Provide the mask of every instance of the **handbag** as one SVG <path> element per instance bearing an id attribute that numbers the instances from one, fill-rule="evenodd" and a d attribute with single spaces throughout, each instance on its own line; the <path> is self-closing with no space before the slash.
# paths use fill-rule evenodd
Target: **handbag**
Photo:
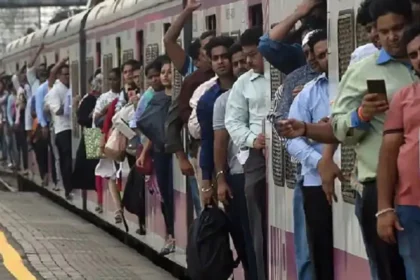
<path id="1" fill-rule="evenodd" d="M 152 175 L 153 173 L 153 161 L 151 157 L 150 152 L 147 152 L 145 158 L 143 166 L 139 167 L 140 166 L 136 166 L 138 172 L 144 175 Z M 136 158 L 139 158 L 144 148 L 143 145 L 139 145 L 137 152 Z"/>
<path id="2" fill-rule="evenodd" d="M 83 133 L 85 143 L 86 159 L 98 159 L 101 157 L 100 144 L 102 136 L 101 129 L 99 128 L 84 128 Z"/>
<path id="3" fill-rule="evenodd" d="M 126 153 L 127 141 L 126 137 L 119 132 L 118 130 L 114 129 L 113 129 L 108 139 L 104 148 L 104 153 L 106 157 L 116 161 L 120 162 L 124 161 Z"/>

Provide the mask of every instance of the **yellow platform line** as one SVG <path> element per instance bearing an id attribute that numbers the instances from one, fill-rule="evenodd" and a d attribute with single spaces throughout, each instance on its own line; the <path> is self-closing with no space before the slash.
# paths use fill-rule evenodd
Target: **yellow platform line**
<path id="1" fill-rule="evenodd" d="M 19 254 L 8 242 L 4 233 L 0 231 L 0 255 L 2 256 L 4 265 L 9 272 L 18 280 L 36 280 L 35 276 L 26 268 Z"/>

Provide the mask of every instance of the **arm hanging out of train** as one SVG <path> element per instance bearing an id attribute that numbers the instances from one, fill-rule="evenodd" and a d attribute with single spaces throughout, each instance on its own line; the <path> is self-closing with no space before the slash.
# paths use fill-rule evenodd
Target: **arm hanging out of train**
<path id="1" fill-rule="evenodd" d="M 290 36 L 290 33 L 295 26 L 297 22 L 309 15 L 309 13 L 322 1 L 318 0 L 306 0 L 298 6 L 295 11 L 266 34 L 261 37 L 258 49 L 267 61 L 280 71 L 286 75 L 298 68 L 306 64 L 306 60 L 305 55 L 300 44 L 288 42 L 287 38 Z"/>
<path id="2" fill-rule="evenodd" d="M 192 58 L 188 55 L 185 51 L 177 42 L 177 40 L 186 22 L 192 15 L 195 10 L 199 8 L 201 4 L 193 0 L 189 0 L 185 8 L 170 27 L 166 33 L 164 37 L 164 41 L 165 49 L 174 66 L 179 72 L 183 77 L 191 73 L 191 68 L 194 67 Z"/>
<path id="3" fill-rule="evenodd" d="M 57 78 L 56 78 L 58 70 L 60 69 L 62 65 L 66 64 L 69 59 L 67 56 L 66 58 L 64 58 L 58 63 L 53 67 L 48 78 L 48 89 L 51 90 L 55 83 Z"/>

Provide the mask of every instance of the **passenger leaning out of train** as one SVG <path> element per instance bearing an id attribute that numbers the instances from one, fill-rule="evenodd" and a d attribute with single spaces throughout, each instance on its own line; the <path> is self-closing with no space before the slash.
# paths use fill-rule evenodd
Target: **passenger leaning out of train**
<path id="1" fill-rule="evenodd" d="M 161 64 L 160 75 L 160 81 L 164 89 L 154 93 L 145 110 L 137 123 L 139 130 L 148 138 L 145 142 L 144 147 L 137 161 L 138 166 L 143 167 L 149 156 L 153 158 L 154 171 L 156 175 L 159 188 L 162 199 L 161 203 L 166 229 L 166 242 L 160 253 L 162 255 L 166 255 L 175 252 L 174 211 L 174 192 L 172 168 L 172 154 L 165 151 L 165 124 L 169 107 L 171 103 L 173 91 L 172 84 L 172 65 L 169 58 L 158 58 L 157 63 Z"/>
<path id="2" fill-rule="evenodd" d="M 256 257 L 258 279 L 266 279 L 267 249 L 267 242 L 266 238 L 267 234 L 266 223 L 267 214 L 265 210 L 266 188 L 266 171 L 265 158 L 263 152 L 265 145 L 265 137 L 263 134 L 263 122 L 269 109 L 265 103 L 269 81 L 264 74 L 264 61 L 262 55 L 257 48 L 262 35 L 262 31 L 261 27 L 254 27 L 245 31 L 240 38 L 240 43 L 247 60 L 250 70 L 239 78 L 235 83 L 229 95 L 226 107 L 226 114 L 225 121 L 226 127 L 234 144 L 241 148 L 240 161 L 244 166 L 245 180 L 245 192 L 251 231 Z"/>
<path id="3" fill-rule="evenodd" d="M 390 104 L 390 108 L 386 116 L 384 127 L 384 134 L 379 156 L 378 175 L 378 199 L 377 228 L 380 238 L 386 242 L 392 244 L 398 243 L 400 254 L 404 262 L 407 280 L 415 280 L 420 279 L 420 229 L 419 225 L 420 209 L 420 192 L 418 174 L 420 168 L 419 153 L 419 143 L 420 139 L 419 132 L 420 125 L 418 115 L 420 107 L 420 88 L 418 82 L 414 82 L 395 93 Z M 404 42 L 407 46 L 407 53 L 411 64 L 417 75 L 420 75 L 420 25 L 417 24 L 405 32 Z"/>
<path id="4" fill-rule="evenodd" d="M 407 65 L 407 56 L 406 47 L 402 41 L 403 33 L 410 23 L 412 18 L 411 3 L 407 0 L 403 1 L 389 0 L 374 0 L 371 4 L 370 11 L 377 28 L 382 49 L 378 52 L 350 66 L 341 81 L 339 88 L 340 93 L 334 101 L 332 108 L 331 123 L 311 124 L 290 119 L 278 124 L 279 133 L 286 137 L 294 137 L 303 135 L 316 141 L 326 143 L 330 143 L 338 141 L 349 144 L 356 145 L 357 179 L 362 186 L 361 195 L 361 227 L 369 259 L 373 279 L 406 279 L 403 261 L 399 254 L 397 245 L 384 242 L 379 238 L 376 227 L 377 215 L 382 213 L 378 212 L 377 179 L 377 170 L 379 154 L 379 147 L 378 143 L 382 141 L 383 127 L 385 113 L 388 109 L 388 103 L 393 97 L 396 91 L 418 79 Z M 371 79 L 384 79 L 387 92 L 388 102 L 382 98 L 383 94 L 368 91 L 367 82 Z"/>
<path id="5" fill-rule="evenodd" d="M 244 269 L 245 279 L 258 279 L 252 240 L 249 228 L 249 223 L 245 198 L 243 170 L 241 164 L 236 160 L 237 147 L 229 139 L 229 135 L 225 127 L 225 109 L 229 92 L 237 78 L 249 70 L 240 44 L 235 44 L 231 38 L 222 36 L 211 39 L 206 48 L 212 63 L 212 67 L 218 78 L 213 86 L 205 92 L 198 102 L 197 107 L 197 116 L 201 130 L 200 166 L 202 170 L 203 187 L 202 194 L 204 205 L 211 205 L 215 203 L 213 199 L 216 193 L 219 201 L 223 203 L 230 220 L 234 225 L 232 233 L 233 240 Z M 216 188 L 213 188 L 213 179 L 216 175 Z"/>
<path id="6" fill-rule="evenodd" d="M 188 141 L 189 155 L 185 154 L 181 138 L 181 131 L 184 125 L 188 123 L 192 110 L 190 106 L 190 101 L 195 90 L 203 83 L 214 77 L 214 73 L 211 68 L 210 62 L 204 48 L 211 38 L 215 36 L 215 31 L 206 31 L 200 35 L 198 52 L 196 52 L 198 43 L 197 40 L 191 47 L 191 52 L 195 52 L 193 55 L 188 55 L 177 42 L 183 28 L 195 10 L 197 10 L 202 4 L 195 0 L 188 0 L 185 8 L 172 24 L 164 36 L 165 49 L 174 66 L 182 76 L 186 77 L 183 82 L 179 96 L 174 97 L 168 115 L 166 150 L 176 155 L 182 173 L 187 176 L 192 191 L 191 192 L 196 214 L 200 213 L 201 207 L 199 191 L 201 180 L 197 157 L 199 141 L 190 137 Z"/>
<path id="7" fill-rule="evenodd" d="M 55 142 L 59 154 L 59 158 L 62 181 L 64 186 L 66 199 L 71 199 L 72 185 L 72 144 L 71 123 L 70 116 L 64 114 L 65 100 L 70 90 L 70 79 L 69 66 L 65 64 L 58 69 L 59 79 L 48 94 L 49 95 L 47 103 L 49 109 L 52 117 L 53 127 L 55 135 Z"/>
<path id="8" fill-rule="evenodd" d="M 288 153 L 299 161 L 302 166 L 301 174 L 303 178 L 303 185 L 302 189 L 309 247 L 311 252 L 315 275 L 316 279 L 334 279 L 333 240 L 332 206 L 328 201 L 323 191 L 321 178 L 317 169 L 318 163 L 322 156 L 322 143 L 310 142 L 303 138 L 297 138 L 286 141 L 286 146 Z M 329 115 L 330 111 L 328 85 L 328 75 L 327 34 L 325 30 L 317 30 L 309 37 L 308 46 L 316 58 L 319 69 L 322 74 L 315 79 L 311 84 L 306 86 L 297 96 L 293 101 L 289 114 L 289 117 L 300 121 L 316 123 Z"/>

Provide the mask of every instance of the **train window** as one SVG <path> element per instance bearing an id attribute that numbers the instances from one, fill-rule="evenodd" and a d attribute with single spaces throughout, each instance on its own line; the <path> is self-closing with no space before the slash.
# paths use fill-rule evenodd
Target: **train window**
<path id="1" fill-rule="evenodd" d="M 96 53 L 97 65 L 95 66 L 100 67 L 101 67 L 102 63 L 101 59 L 102 55 L 101 48 L 101 42 L 97 42 L 96 45 Z"/>
<path id="2" fill-rule="evenodd" d="M 59 53 L 55 53 L 55 62 L 56 64 L 59 60 Z"/>
<path id="3" fill-rule="evenodd" d="M 130 50 L 125 50 L 123 53 L 123 63 L 124 63 L 129 60 L 134 58 L 134 53 L 132 49 Z"/>
<path id="4" fill-rule="evenodd" d="M 113 58 L 112 54 L 106 54 L 108 55 L 104 55 L 103 60 L 103 70 L 102 68 L 104 80 L 103 85 L 103 92 L 105 92 L 109 90 L 108 80 L 108 76 L 110 71 L 113 67 Z"/>
<path id="5" fill-rule="evenodd" d="M 20 70 L 19 65 L 19 63 L 16 63 L 16 72 L 18 72 Z"/>
<path id="6" fill-rule="evenodd" d="M 116 39 L 116 45 L 117 55 L 117 59 L 118 67 L 121 67 L 122 63 L 121 64 L 122 54 L 121 43 L 121 39 L 122 38 L 118 37 Z"/>
<path id="7" fill-rule="evenodd" d="M 262 26 L 263 24 L 263 17 L 262 8 L 262 4 L 257 4 L 249 7 L 249 23 L 251 27 L 256 26 Z"/>
<path id="8" fill-rule="evenodd" d="M 212 30 L 216 31 L 216 15 L 213 14 L 213 15 L 206 16 L 206 29 L 208 30 Z"/>
<path id="9" fill-rule="evenodd" d="M 166 33 L 169 29 L 171 25 L 170 23 L 164 23 L 163 26 L 164 30 L 164 34 L 166 34 Z"/>
<path id="10" fill-rule="evenodd" d="M 143 30 L 138 30 L 136 36 L 137 41 L 138 55 L 138 59 L 141 65 L 144 65 L 144 55 L 143 57 L 144 49 L 144 35 Z"/>
<path id="11" fill-rule="evenodd" d="M 146 50 L 145 56 L 146 60 L 146 64 L 150 63 L 155 59 L 158 57 L 159 53 L 159 45 L 157 44 L 149 44 L 151 45 L 147 45 Z"/>
<path id="12" fill-rule="evenodd" d="M 42 63 L 48 64 L 47 63 L 47 58 L 44 54 L 42 61 Z M 48 65 L 47 64 L 47 66 L 48 66 Z"/>

